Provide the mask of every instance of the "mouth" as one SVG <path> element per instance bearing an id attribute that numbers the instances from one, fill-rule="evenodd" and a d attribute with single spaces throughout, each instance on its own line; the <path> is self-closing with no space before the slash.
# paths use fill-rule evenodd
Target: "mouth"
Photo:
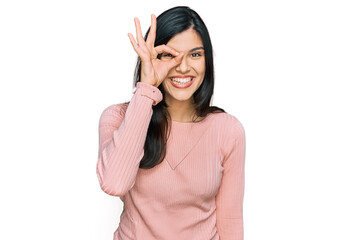
<path id="1" fill-rule="evenodd" d="M 177 88 L 187 88 L 192 85 L 193 81 L 196 78 L 192 76 L 178 77 L 178 76 L 176 77 L 169 77 L 169 80 L 172 85 Z"/>
<path id="2" fill-rule="evenodd" d="M 170 79 L 173 83 L 178 84 L 187 84 L 191 82 L 194 78 L 195 77 L 189 76 L 191 77 L 170 77 Z"/>

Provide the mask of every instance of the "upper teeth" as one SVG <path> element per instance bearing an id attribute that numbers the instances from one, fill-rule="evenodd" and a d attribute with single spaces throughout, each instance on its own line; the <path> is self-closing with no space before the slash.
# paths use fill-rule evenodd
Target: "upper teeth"
<path id="1" fill-rule="evenodd" d="M 192 77 L 187 77 L 189 78 L 171 78 L 172 81 L 183 83 L 186 83 L 192 80 Z"/>

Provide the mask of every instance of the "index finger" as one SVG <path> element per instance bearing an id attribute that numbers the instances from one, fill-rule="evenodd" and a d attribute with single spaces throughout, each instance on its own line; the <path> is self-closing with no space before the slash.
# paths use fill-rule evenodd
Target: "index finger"
<path id="1" fill-rule="evenodd" d="M 151 14 L 151 25 L 150 29 L 146 42 L 149 46 L 153 48 L 154 46 L 154 44 L 156 36 L 156 32 L 157 24 L 156 16 L 153 14 Z"/>

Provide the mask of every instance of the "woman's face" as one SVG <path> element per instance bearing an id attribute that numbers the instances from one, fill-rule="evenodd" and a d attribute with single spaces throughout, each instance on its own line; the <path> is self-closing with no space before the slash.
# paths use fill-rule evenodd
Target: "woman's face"
<path id="1" fill-rule="evenodd" d="M 202 83 L 205 72 L 205 59 L 203 46 L 201 38 L 197 32 L 192 29 L 188 29 L 172 37 L 166 45 L 169 46 L 179 52 L 184 52 L 184 55 L 180 64 L 170 70 L 167 77 L 162 83 L 166 93 L 166 99 L 169 104 L 176 100 L 177 101 L 192 101 L 192 96 Z M 169 61 L 174 57 L 168 53 L 164 53 L 161 57 L 161 61 Z"/>

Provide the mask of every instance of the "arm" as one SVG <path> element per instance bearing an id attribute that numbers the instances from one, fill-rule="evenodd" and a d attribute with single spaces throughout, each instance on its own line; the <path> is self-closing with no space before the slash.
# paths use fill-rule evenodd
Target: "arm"
<path id="1" fill-rule="evenodd" d="M 231 130 L 232 130 L 232 137 L 227 137 L 226 143 L 224 149 L 224 159 L 222 164 L 224 169 L 222 178 L 218 193 L 216 196 L 216 217 L 217 215 L 216 225 L 220 236 L 220 240 L 244 240 L 243 215 L 244 182 L 245 178 L 244 174 L 245 158 L 245 133 L 242 124 L 238 121 Z"/>
<path id="2" fill-rule="evenodd" d="M 102 190 L 109 195 L 122 197 L 134 186 L 136 175 L 138 171 L 140 162 L 144 154 L 144 146 L 148 128 L 153 112 L 152 107 L 162 100 L 163 97 L 161 91 L 155 86 L 142 82 L 138 82 L 132 98 L 126 110 L 127 111 L 115 111 L 115 106 L 113 105 L 105 109 L 101 115 L 99 123 L 99 146 L 97 168 L 96 170 L 99 182 Z"/>

